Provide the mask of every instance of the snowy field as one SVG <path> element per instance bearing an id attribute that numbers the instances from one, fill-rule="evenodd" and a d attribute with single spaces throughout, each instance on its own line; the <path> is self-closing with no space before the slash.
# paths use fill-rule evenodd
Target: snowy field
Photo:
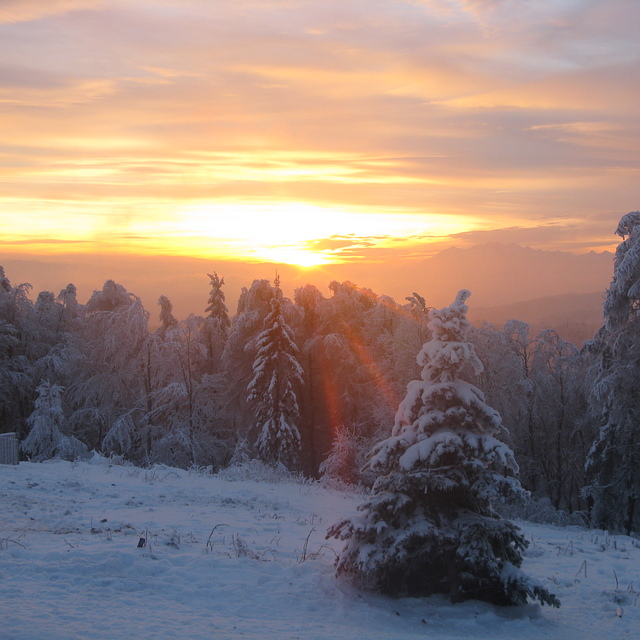
<path id="1" fill-rule="evenodd" d="M 93 461 L 73 464 L 61 461 L 0 467 L 0 636 L 1 640 L 266 639 L 404 640 L 413 638 L 446 639 L 600 639 L 640 638 L 640 542 L 595 531 L 520 523 L 531 543 L 523 567 L 562 599 L 562 607 L 556 610 L 536 605 L 503 609 L 476 602 L 452 605 L 442 597 L 396 600 L 359 592 L 334 578 L 333 562 L 339 543 L 323 539 L 328 525 L 352 513 L 362 497 L 312 484 L 234 480 L 162 467 L 147 470 L 113 464 L 97 456 Z M 138 547 L 141 537 L 147 545 Z"/>

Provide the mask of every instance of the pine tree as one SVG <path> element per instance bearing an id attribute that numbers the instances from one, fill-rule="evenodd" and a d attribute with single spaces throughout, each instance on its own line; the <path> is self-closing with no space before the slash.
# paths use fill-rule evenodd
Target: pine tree
<path id="1" fill-rule="evenodd" d="M 299 410 L 295 387 L 302 384 L 303 371 L 297 359 L 298 349 L 293 339 L 293 333 L 283 317 L 283 298 L 279 283 L 279 278 L 276 279 L 270 311 L 264 322 L 264 329 L 257 339 L 257 353 L 253 367 L 254 376 L 248 386 L 248 401 L 254 405 L 255 425 L 260 431 L 256 442 L 259 457 L 264 461 L 273 464 L 281 463 L 290 469 L 297 464 L 300 447 L 300 435 L 296 423 L 299 419 Z"/>
<path id="2" fill-rule="evenodd" d="M 554 606 L 559 606 L 558 600 L 519 569 L 527 542 L 515 525 L 500 518 L 493 509 L 496 501 L 523 494 L 519 484 L 509 474 L 518 470 L 511 450 L 496 437 L 503 431 L 499 414 L 485 403 L 482 392 L 464 378 L 481 371 L 482 366 L 467 338 L 470 326 L 466 318 L 468 291 L 462 290 L 450 307 L 431 311 L 429 327 L 434 337 L 423 346 L 417 360 L 423 368 L 421 380 L 409 382 L 406 395 L 397 412 L 392 435 L 374 448 L 368 466 L 379 475 L 374 485 L 371 499 L 359 507 L 360 515 L 338 523 L 329 529 L 328 535 L 347 542 L 337 561 L 337 572 L 351 577 L 357 584 L 376 589 L 390 595 L 424 596 L 439 593 L 448 594 L 453 602 L 476 599 L 502 605 L 523 604 L 529 597 Z"/>
<path id="3" fill-rule="evenodd" d="M 210 279 L 210 284 L 212 288 L 209 296 L 208 305 L 204 312 L 208 314 L 206 318 L 216 321 L 218 332 L 226 339 L 230 326 L 230 321 L 228 313 L 228 309 L 225 303 L 225 295 L 221 288 L 225 284 L 224 279 L 219 277 L 215 271 L 214 274 L 207 274 Z"/>
<path id="4" fill-rule="evenodd" d="M 230 332 L 222 353 L 216 385 L 220 400 L 222 412 L 225 421 L 236 434 L 239 439 L 253 442 L 253 436 L 250 432 L 254 421 L 254 411 L 247 399 L 247 388 L 254 375 L 253 367 L 256 357 L 256 343 L 264 328 L 264 321 L 270 310 L 270 302 L 273 297 L 273 289 L 270 281 L 266 280 L 254 280 L 249 289 L 243 287 L 237 303 L 237 309 L 233 319 Z"/>
<path id="5" fill-rule="evenodd" d="M 35 409 L 27 420 L 31 430 L 21 445 L 22 450 L 34 461 L 42 461 L 54 457 L 70 460 L 86 455 L 87 451 L 86 446 L 74 437 L 65 435 L 63 431 L 66 420 L 62 408 L 62 393 L 63 389 L 61 386 L 44 381 L 37 388 L 38 397 L 35 402 Z"/>
<path id="6" fill-rule="evenodd" d="M 216 272 L 209 274 L 211 290 L 206 309 L 202 337 L 207 349 L 207 373 L 216 374 L 220 369 L 223 352 L 228 339 L 231 324 L 222 287 L 225 283 L 224 278 L 220 278 Z"/>
<path id="7" fill-rule="evenodd" d="M 590 405 L 592 419 L 600 429 L 588 457 L 587 468 L 591 481 L 588 491 L 593 500 L 592 525 L 617 532 L 640 532 L 640 286 L 640 210 L 623 215 L 616 232 L 623 240 L 617 248 L 614 266 L 614 276 L 604 304 L 605 323 L 589 346 L 599 357 L 598 370 Z"/>

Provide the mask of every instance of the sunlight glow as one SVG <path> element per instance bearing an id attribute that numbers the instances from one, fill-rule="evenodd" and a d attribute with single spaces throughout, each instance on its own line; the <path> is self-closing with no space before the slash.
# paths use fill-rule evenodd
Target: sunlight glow
<path id="1" fill-rule="evenodd" d="M 208 238 L 216 241 L 216 250 L 229 258 L 235 256 L 262 261 L 279 262 L 307 267 L 345 261 L 347 249 L 395 246 L 404 242 L 428 242 L 429 237 L 437 237 L 471 229 L 474 225 L 472 219 L 454 216 L 418 214 L 403 212 L 364 212 L 345 208 L 337 209 L 296 202 L 284 202 L 204 204 L 181 209 L 177 214 L 175 223 L 179 238 L 174 238 L 174 242 L 189 244 L 192 253 L 201 242 Z"/>
<path id="2" fill-rule="evenodd" d="M 49 201 L 22 203 L 4 197 L 0 199 L 13 209 L 14 215 L 6 220 L 0 248 L 27 247 L 40 253 L 76 251 L 177 255 L 247 262 L 270 262 L 295 265 L 307 268 L 357 260 L 385 260 L 384 255 L 428 252 L 428 245 L 453 234 L 481 228 L 481 221 L 471 216 L 423 213 L 408 209 L 384 210 L 364 210 L 349 206 L 338 207 L 291 201 L 200 201 L 187 204 L 178 202 L 110 201 L 90 204 L 69 200 L 56 203 L 54 215 Z"/>
<path id="3" fill-rule="evenodd" d="M 279 264 L 287 264 L 296 265 L 302 267 L 313 267 L 322 265 L 331 262 L 328 258 L 320 253 L 308 250 L 291 247 L 276 247 L 272 249 L 264 249 L 259 251 L 259 255 L 267 261 Z"/>

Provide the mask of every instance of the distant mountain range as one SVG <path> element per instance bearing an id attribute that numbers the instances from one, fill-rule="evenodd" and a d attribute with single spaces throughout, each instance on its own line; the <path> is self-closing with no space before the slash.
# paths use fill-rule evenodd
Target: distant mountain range
<path id="1" fill-rule="evenodd" d="M 508 319 L 519 319 L 530 324 L 534 333 L 552 327 L 564 338 L 579 345 L 591 338 L 602 323 L 602 307 L 605 294 L 613 274 L 613 254 L 608 252 L 577 255 L 567 252 L 538 250 L 513 244 L 490 243 L 462 249 L 454 247 L 445 250 L 422 262 L 419 270 L 413 269 L 422 276 L 422 282 L 417 291 L 426 298 L 428 305 L 439 307 L 450 303 L 458 290 L 464 288 L 473 292 L 469 302 L 469 318 L 476 326 L 486 321 L 500 329 Z"/>
<path id="2" fill-rule="evenodd" d="M 447 249 L 424 261 L 421 269 L 424 279 L 421 291 L 428 301 L 434 300 L 436 305 L 447 304 L 461 287 L 468 289 L 473 293 L 469 300 L 471 307 L 492 307 L 569 294 L 603 294 L 611 280 L 613 272 L 613 254 L 608 252 L 577 255 L 567 252 L 538 250 L 513 244 L 490 243 L 463 249 L 454 247 Z"/>

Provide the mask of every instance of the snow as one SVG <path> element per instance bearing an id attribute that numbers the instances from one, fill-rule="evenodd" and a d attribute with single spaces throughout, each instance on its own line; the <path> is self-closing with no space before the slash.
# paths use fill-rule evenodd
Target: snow
<path id="1" fill-rule="evenodd" d="M 334 578 L 333 561 L 342 542 L 324 539 L 327 526 L 354 515 L 363 495 L 328 489 L 319 484 L 232 479 L 164 467 L 141 469 L 96 458 L 78 463 L 55 461 L 0 467 L 0 608 L 3 640 L 96 640 L 240 638 L 371 640 L 443 639 L 565 639 L 637 638 L 640 625 L 640 543 L 632 538 L 579 528 L 519 523 L 531 543 L 522 568 L 562 599 L 560 610 L 532 605 L 505 609 L 473 601 L 453 606 L 443 597 L 391 599 L 360 591 Z M 147 546 L 138 547 L 139 538 L 147 538 Z"/>

